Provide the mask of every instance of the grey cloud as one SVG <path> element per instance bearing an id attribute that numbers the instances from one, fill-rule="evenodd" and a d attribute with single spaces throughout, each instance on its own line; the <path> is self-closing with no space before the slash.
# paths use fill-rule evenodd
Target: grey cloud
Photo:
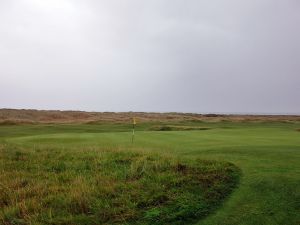
<path id="1" fill-rule="evenodd" d="M 280 1 L 268 0 L 240 1 L 236 0 L 212 1 L 155 0 L 151 1 L 127 0 L 86 1 L 80 0 L 9 0 L 0 2 L 0 107 L 21 108 L 74 109 L 104 111 L 178 111 L 195 112 L 300 113 L 300 33 L 297 28 L 300 24 L 300 3 L 295 0 Z"/>

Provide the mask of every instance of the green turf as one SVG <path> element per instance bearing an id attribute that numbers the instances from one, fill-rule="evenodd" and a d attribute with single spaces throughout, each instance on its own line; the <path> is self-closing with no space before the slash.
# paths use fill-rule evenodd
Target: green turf
<path id="1" fill-rule="evenodd" d="M 224 224 L 285 224 L 292 225 L 300 224 L 300 132 L 296 130 L 300 128 L 300 123 L 259 122 L 255 123 L 235 123 L 227 122 L 211 123 L 188 121 L 190 122 L 179 122 L 175 124 L 167 124 L 168 127 L 176 125 L 176 131 L 152 131 L 153 126 L 166 126 L 166 124 L 138 124 L 134 146 L 131 142 L 130 125 L 119 124 L 73 125 L 38 125 L 0 126 L 0 140 L 8 146 L 15 146 L 23 149 L 13 153 L 13 157 L 22 159 L 24 151 L 42 152 L 54 149 L 60 154 L 53 156 L 65 158 L 64 154 L 72 155 L 76 158 L 76 149 L 85 149 L 88 156 L 98 153 L 95 149 L 104 148 L 106 152 L 116 150 L 120 151 L 127 150 L 141 152 L 141 158 L 144 154 L 165 155 L 171 155 L 191 165 L 194 159 L 205 159 L 231 162 L 240 168 L 242 173 L 238 187 L 222 205 L 214 208 L 207 217 L 201 219 L 198 223 L 207 225 Z M 161 212 L 151 207 L 144 218 L 157 217 Z M 177 130 L 181 126 L 190 126 L 212 128 L 201 130 Z M 70 166 L 57 163 L 54 168 L 65 171 Z M 118 155 L 107 157 L 114 161 Z M 174 215 L 178 210 L 173 210 L 171 214 Z M 85 218 L 77 218 L 79 222 Z M 76 171 L 76 165 L 72 171 Z M 160 184 L 164 185 L 165 180 Z M 174 159 L 170 159 L 171 164 Z"/>

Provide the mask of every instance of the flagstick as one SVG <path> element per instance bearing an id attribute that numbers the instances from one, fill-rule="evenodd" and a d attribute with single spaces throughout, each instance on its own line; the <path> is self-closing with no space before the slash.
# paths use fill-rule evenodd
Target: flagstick
<path id="1" fill-rule="evenodd" d="M 134 116 L 132 119 L 133 128 L 132 126 L 132 145 L 134 141 L 135 129 L 136 120 Z"/>
<path id="2" fill-rule="evenodd" d="M 135 129 L 135 123 L 133 123 L 132 136 L 132 145 L 134 141 Z"/>

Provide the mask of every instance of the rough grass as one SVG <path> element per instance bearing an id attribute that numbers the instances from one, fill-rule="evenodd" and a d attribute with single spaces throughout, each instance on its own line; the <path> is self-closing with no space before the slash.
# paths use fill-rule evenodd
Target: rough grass
<path id="1" fill-rule="evenodd" d="M 26 123 L 30 124 L 35 123 L 40 123 L 44 124 L 49 123 L 80 123 L 97 124 L 105 122 L 119 122 L 126 123 L 131 121 L 132 117 L 137 117 L 138 122 L 164 122 L 169 121 L 173 122 L 184 121 L 212 121 L 216 122 L 229 121 L 283 121 L 289 122 L 290 121 L 300 121 L 300 116 L 294 115 L 231 115 L 209 114 L 178 113 L 156 113 L 134 112 L 95 112 L 73 111 L 45 110 L 21 109 L 22 110 L 10 109 L 0 109 L 0 123 L 7 120 L 12 121 L 17 124 L 22 124 Z"/>
<path id="2" fill-rule="evenodd" d="M 3 143 L 0 147 L 0 223 L 5 225 L 20 224 L 169 224 L 188 224 L 203 218 L 217 208 L 237 184 L 239 171 L 233 164 L 210 161 L 197 160 L 189 161 L 180 161 L 173 157 L 138 151 L 110 148 L 70 148 L 50 147 L 46 145 L 31 148 L 17 146 Z"/>
<path id="3" fill-rule="evenodd" d="M 176 125 L 156 125 L 149 128 L 150 131 L 184 131 L 201 130 L 208 130 L 213 128 L 208 127 L 192 126 Z"/>

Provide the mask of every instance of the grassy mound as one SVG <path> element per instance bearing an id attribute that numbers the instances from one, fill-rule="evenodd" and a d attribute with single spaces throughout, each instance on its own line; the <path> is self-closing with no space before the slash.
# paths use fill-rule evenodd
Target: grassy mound
<path id="1" fill-rule="evenodd" d="M 1 120 L 0 122 L 0 126 L 3 125 L 3 126 L 12 125 L 16 125 L 20 124 L 16 121 L 12 120 Z"/>
<path id="2" fill-rule="evenodd" d="M 162 125 L 160 126 L 154 126 L 150 127 L 149 131 L 150 130 L 155 131 L 184 131 L 201 130 L 209 130 L 213 128 L 207 127 L 191 126 L 175 125 Z"/>
<path id="3" fill-rule="evenodd" d="M 131 151 L 108 149 L 79 149 L 73 148 L 65 149 L 40 147 L 33 149 L 26 149 L 2 144 L 0 148 L 0 223 L 5 225 L 12 224 L 144 224 L 188 224 L 205 216 L 218 207 L 225 197 L 230 193 L 237 183 L 239 171 L 233 164 L 210 161 L 180 161 L 171 157 Z"/>

